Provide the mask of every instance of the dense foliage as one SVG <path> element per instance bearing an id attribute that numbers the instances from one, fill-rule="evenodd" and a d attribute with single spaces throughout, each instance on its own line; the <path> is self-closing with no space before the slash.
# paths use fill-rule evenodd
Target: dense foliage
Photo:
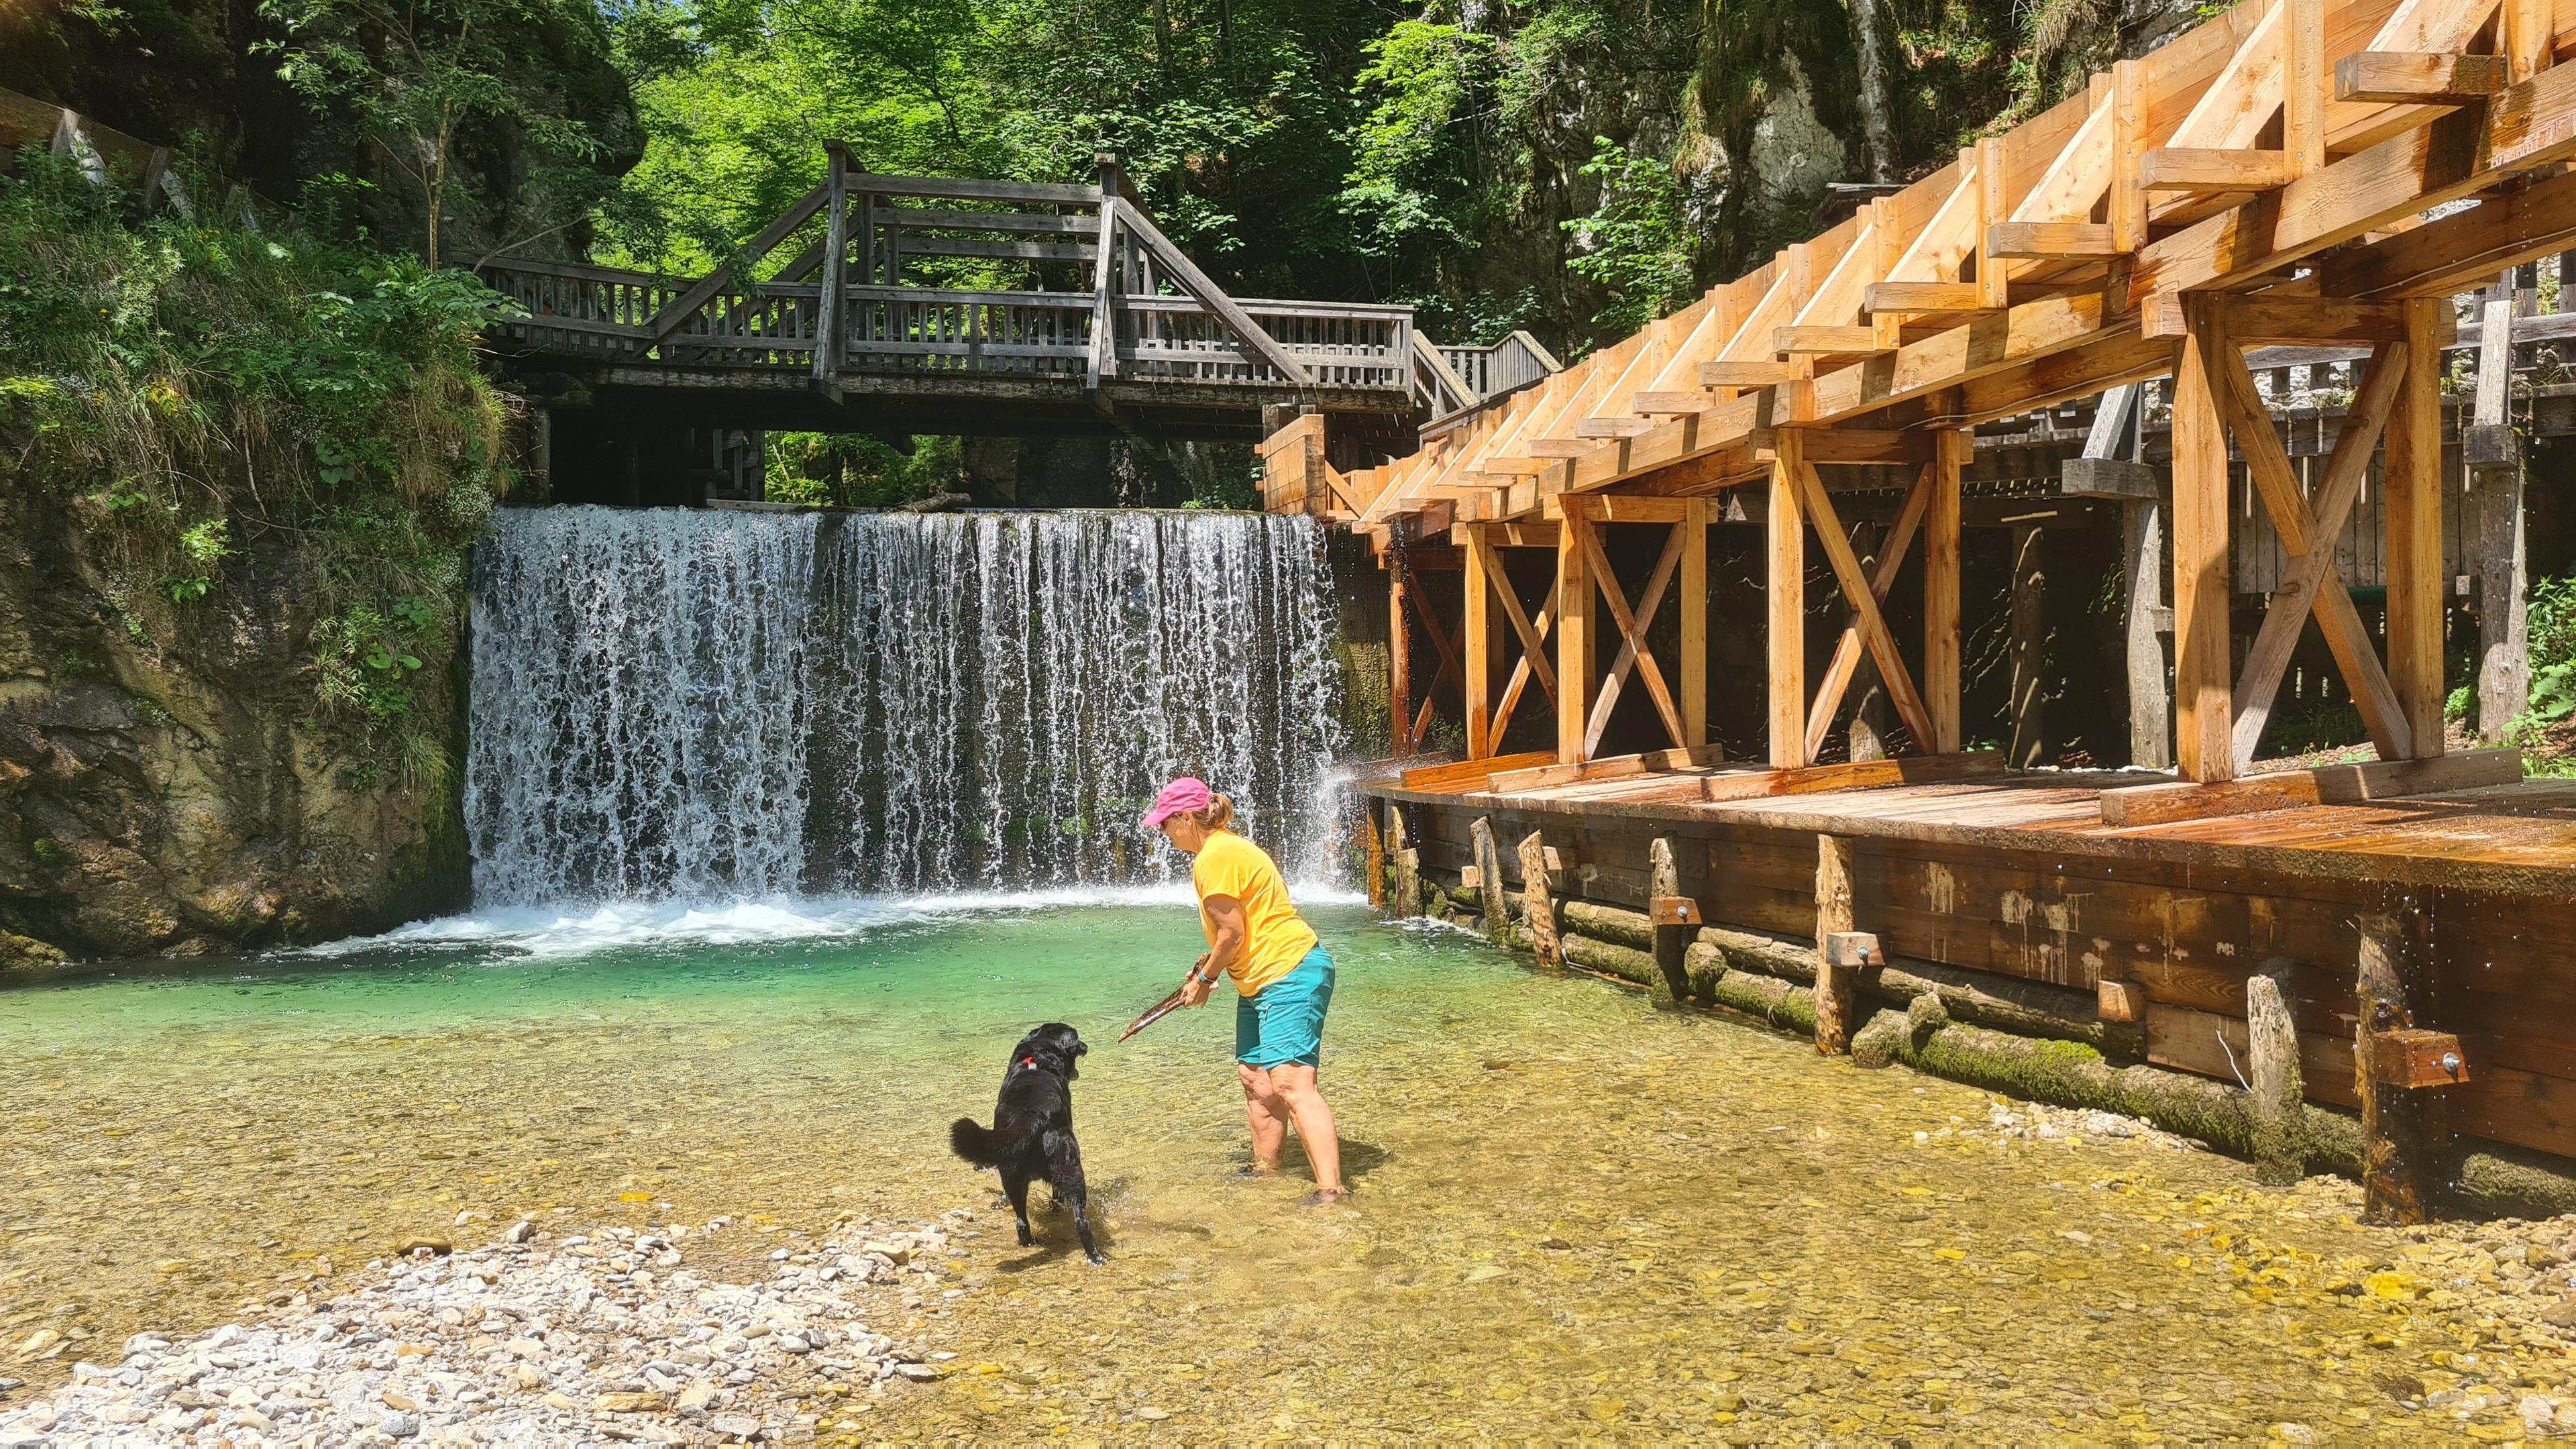
<path id="1" fill-rule="evenodd" d="M 455 639 L 464 550 L 509 482 L 502 451 L 503 404 L 476 368 L 475 339 L 500 299 L 461 272 L 432 270 L 410 257 L 135 212 L 132 195 L 101 189 L 31 153 L 0 191 L 0 382 L 21 485 L 55 491 L 108 545 L 117 576 L 105 585 L 123 631 L 145 645 L 185 627 L 188 611 L 219 607 L 227 579 L 292 546 L 310 629 L 306 652 L 317 720 L 336 725 L 358 769 L 443 775 L 443 749 L 410 720 L 424 656 L 444 657 Z"/>
<path id="2" fill-rule="evenodd" d="M 694 272 L 721 258 L 819 177 L 824 139 L 846 139 L 867 170 L 1087 180 L 1098 149 L 1117 150 L 1163 226 L 1224 284 L 1243 294 L 1411 301 L 1442 340 L 1487 341 L 1517 325 L 1574 348 L 1623 333 L 1811 227 L 1824 181 L 1852 174 L 1853 32 L 1845 8 L 1763 0 L 1743 5 L 1601 0 L 1435 3 L 1407 11 L 1364 0 L 646 0 L 619 15 L 618 61 L 635 77 L 646 155 L 605 207 L 602 234 L 624 259 Z M 2046 89 L 2012 54 L 2023 19 L 1996 0 L 1869 0 L 1892 13 L 1899 171 L 1945 160 L 1963 134 Z"/>

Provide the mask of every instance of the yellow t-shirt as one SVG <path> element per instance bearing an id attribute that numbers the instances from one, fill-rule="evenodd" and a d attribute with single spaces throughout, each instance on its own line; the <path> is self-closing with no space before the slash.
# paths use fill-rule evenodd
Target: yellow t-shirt
<path id="1" fill-rule="evenodd" d="M 1231 973 L 1241 994 L 1248 997 L 1291 972 L 1318 944 L 1318 937 L 1290 903 L 1284 880 L 1271 857 L 1242 836 L 1222 830 L 1213 832 L 1195 858 L 1192 882 L 1199 898 L 1203 932 L 1213 947 L 1217 932 L 1204 904 L 1212 896 L 1228 896 L 1240 903 L 1248 937 Z"/>

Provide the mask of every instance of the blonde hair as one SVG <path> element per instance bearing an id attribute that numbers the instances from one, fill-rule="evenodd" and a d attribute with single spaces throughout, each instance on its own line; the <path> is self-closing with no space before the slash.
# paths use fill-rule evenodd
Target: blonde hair
<path id="1" fill-rule="evenodd" d="M 1211 832 L 1230 828 L 1236 813 L 1233 803 L 1227 795 L 1212 792 L 1212 804 L 1199 810 L 1180 813 Z"/>

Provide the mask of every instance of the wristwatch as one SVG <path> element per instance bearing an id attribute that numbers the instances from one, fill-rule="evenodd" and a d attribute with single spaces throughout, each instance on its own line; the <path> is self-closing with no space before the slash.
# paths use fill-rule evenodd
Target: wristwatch
<path id="1" fill-rule="evenodd" d="M 1203 975 L 1198 967 L 1193 966 L 1191 973 L 1192 978 L 1211 988 L 1217 984 L 1217 978 Z"/>

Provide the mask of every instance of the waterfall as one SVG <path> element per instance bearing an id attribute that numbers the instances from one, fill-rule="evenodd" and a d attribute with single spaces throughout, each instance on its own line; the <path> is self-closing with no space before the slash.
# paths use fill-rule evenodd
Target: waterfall
<path id="1" fill-rule="evenodd" d="M 478 905 L 1122 883 L 1177 877 L 1186 866 L 1134 821 L 1167 777 L 1195 772 L 1236 802 L 1244 830 L 1294 874 L 1321 872 L 1332 846 L 1328 767 L 1337 741 L 1335 627 L 1317 533 L 1307 520 L 1237 514 L 1090 512 L 892 516 L 564 507 L 503 511 L 475 554 L 466 812 Z"/>

